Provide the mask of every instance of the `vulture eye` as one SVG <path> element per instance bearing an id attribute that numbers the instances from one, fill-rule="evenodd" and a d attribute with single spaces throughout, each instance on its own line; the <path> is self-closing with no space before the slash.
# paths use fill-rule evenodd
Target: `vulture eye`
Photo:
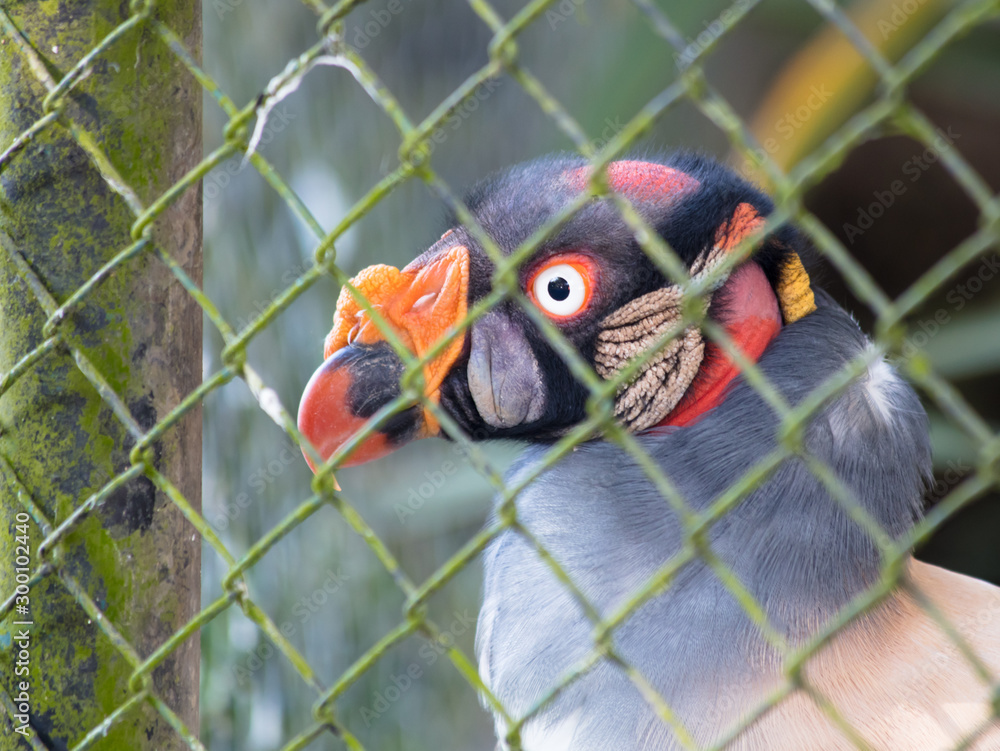
<path id="1" fill-rule="evenodd" d="M 590 301 L 592 288 L 591 263 L 582 259 L 567 260 L 564 256 L 554 259 L 535 272 L 529 285 L 529 296 L 544 312 L 554 319 L 568 318 L 582 310 Z"/>

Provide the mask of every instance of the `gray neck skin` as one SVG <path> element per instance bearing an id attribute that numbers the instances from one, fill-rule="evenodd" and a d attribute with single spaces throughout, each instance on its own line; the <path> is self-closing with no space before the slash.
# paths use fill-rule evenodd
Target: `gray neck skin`
<path id="1" fill-rule="evenodd" d="M 773 624 L 795 642 L 808 635 L 877 578 L 881 559 L 869 538 L 798 459 L 786 460 L 769 479 L 710 529 L 711 547 L 763 606 Z M 612 444 L 595 440 L 580 447 L 530 485 L 517 500 L 518 515 L 603 615 L 614 610 L 681 548 L 681 527 L 674 513 L 630 458 Z M 667 592 L 643 606 L 615 634 L 615 646 L 693 726 L 709 727 L 719 712 L 739 714 L 742 691 L 730 687 L 773 682 L 781 671 L 776 655 L 715 575 L 699 560 L 685 567 Z M 492 543 L 485 556 L 485 589 L 477 645 L 483 677 L 515 716 L 524 712 L 592 647 L 592 625 L 530 546 L 517 534 L 509 531 Z M 882 361 L 825 407 L 805 431 L 807 451 L 826 462 L 891 537 L 902 535 L 918 517 L 930 463 L 926 417 L 914 392 Z M 739 378 L 724 402 L 691 427 L 649 432 L 637 437 L 692 507 L 701 511 L 776 446 L 777 417 L 753 390 Z M 672 748 L 670 736 L 619 669 L 605 661 L 566 691 L 535 724 L 549 725 L 585 706 L 586 731 L 579 730 L 572 747 L 579 751 L 594 748 Z M 760 359 L 760 368 L 791 404 L 799 402 L 869 344 L 852 319 L 823 294 L 818 311 L 784 328 Z M 512 474 L 526 470 L 545 454 L 544 447 L 530 447 Z M 621 744 L 638 731 L 636 745 Z"/>

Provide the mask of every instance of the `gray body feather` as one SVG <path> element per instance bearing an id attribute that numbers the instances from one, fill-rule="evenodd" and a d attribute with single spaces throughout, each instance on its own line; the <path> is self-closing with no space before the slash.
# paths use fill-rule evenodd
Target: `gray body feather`
<path id="1" fill-rule="evenodd" d="M 881 564 L 875 544 L 798 458 L 785 460 L 770 477 L 710 529 L 711 548 L 764 607 L 772 623 L 794 642 L 806 638 L 854 596 L 876 582 Z M 619 448 L 600 439 L 582 445 L 539 477 L 517 499 L 518 520 L 548 549 L 604 617 L 615 610 L 682 547 L 681 523 L 639 467 Z M 780 658 L 715 574 L 700 558 L 684 567 L 666 592 L 644 604 L 613 634 L 614 649 L 656 688 L 700 743 L 708 743 L 753 708 L 781 679 Z M 485 588 L 477 641 L 481 674 L 514 718 L 523 715 L 593 649 L 591 622 L 527 541 L 514 531 L 505 531 L 485 553 Z M 926 418 L 915 393 L 882 360 L 825 406 L 804 432 L 807 450 L 827 463 L 889 536 L 898 537 L 917 520 L 931 463 Z M 642 433 L 636 437 L 694 509 L 702 510 L 775 447 L 778 419 L 764 400 L 740 377 L 725 400 L 693 426 Z M 602 660 L 525 725 L 521 735 L 526 751 L 664 751 L 678 747 L 673 735 L 618 665 Z M 853 320 L 824 294 L 818 310 L 782 330 L 759 361 L 760 368 L 790 403 L 795 405 L 870 345 Z M 547 447 L 533 446 L 510 472 L 515 476 L 541 461 Z M 508 731 L 498 719 L 499 737 Z"/>

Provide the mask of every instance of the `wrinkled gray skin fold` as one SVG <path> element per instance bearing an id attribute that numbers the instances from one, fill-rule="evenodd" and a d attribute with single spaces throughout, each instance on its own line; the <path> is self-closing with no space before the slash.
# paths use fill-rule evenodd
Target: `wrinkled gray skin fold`
<path id="1" fill-rule="evenodd" d="M 795 642 L 805 637 L 878 577 L 879 557 L 874 544 L 798 458 L 786 460 L 767 480 L 710 529 L 711 547 L 764 607 L 771 621 Z M 518 519 L 538 538 L 604 616 L 615 610 L 682 546 L 681 526 L 676 516 L 633 460 L 612 444 L 598 440 L 584 444 L 532 483 L 517 499 Z M 747 712 L 740 686 L 780 681 L 780 659 L 705 562 L 697 560 L 682 569 L 667 592 L 643 605 L 613 634 L 616 651 L 651 682 L 703 744 Z M 509 530 L 492 542 L 485 555 L 485 586 L 477 640 L 481 675 L 513 717 L 521 717 L 593 648 L 591 624 L 572 597 L 520 535 Z M 882 361 L 829 403 L 804 431 L 807 450 L 827 463 L 889 535 L 897 538 L 916 522 L 931 465 L 926 415 L 912 390 Z M 777 417 L 752 388 L 738 378 L 725 401 L 693 426 L 636 436 L 692 507 L 701 511 L 776 446 Z M 619 668 L 605 660 L 572 685 L 521 731 L 527 751 L 636 751 L 675 749 L 674 737 Z M 762 370 L 790 403 L 796 404 L 870 344 L 852 319 L 825 294 L 818 295 L 819 310 L 784 328 L 758 362 Z M 511 479 L 542 460 L 547 447 L 530 447 L 511 471 Z M 498 720 L 499 738 L 507 730 Z"/>
<path id="2" fill-rule="evenodd" d="M 546 396 L 539 364 L 521 326 L 514 324 L 506 314 L 498 310 L 492 310 L 480 319 L 472 329 L 470 355 L 467 370 L 468 384 L 480 416 L 490 425 L 497 428 L 510 428 L 539 419 L 543 413 Z"/>

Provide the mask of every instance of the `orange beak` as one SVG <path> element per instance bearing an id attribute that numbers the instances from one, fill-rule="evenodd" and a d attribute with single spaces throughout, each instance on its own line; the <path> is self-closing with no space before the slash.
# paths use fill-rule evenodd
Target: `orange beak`
<path id="1" fill-rule="evenodd" d="M 298 416 L 298 427 L 326 460 L 351 439 L 377 411 L 401 394 L 400 380 L 406 368 L 369 315 L 345 285 L 339 296 L 333 327 L 325 342 L 324 363 L 314 372 L 303 393 Z M 465 316 L 467 309 L 470 253 L 460 244 L 439 253 L 428 260 L 412 263 L 402 270 L 384 264 L 367 267 L 350 282 L 392 328 L 399 341 L 417 358 L 422 358 Z M 439 434 L 439 424 L 428 409 L 417 404 L 391 417 L 351 452 L 341 466 L 356 465 L 384 456 L 410 440 Z M 428 399 L 438 404 L 441 385 L 462 352 L 465 338 L 457 335 L 423 366 L 424 392 Z M 312 470 L 318 468 L 306 457 Z"/>

